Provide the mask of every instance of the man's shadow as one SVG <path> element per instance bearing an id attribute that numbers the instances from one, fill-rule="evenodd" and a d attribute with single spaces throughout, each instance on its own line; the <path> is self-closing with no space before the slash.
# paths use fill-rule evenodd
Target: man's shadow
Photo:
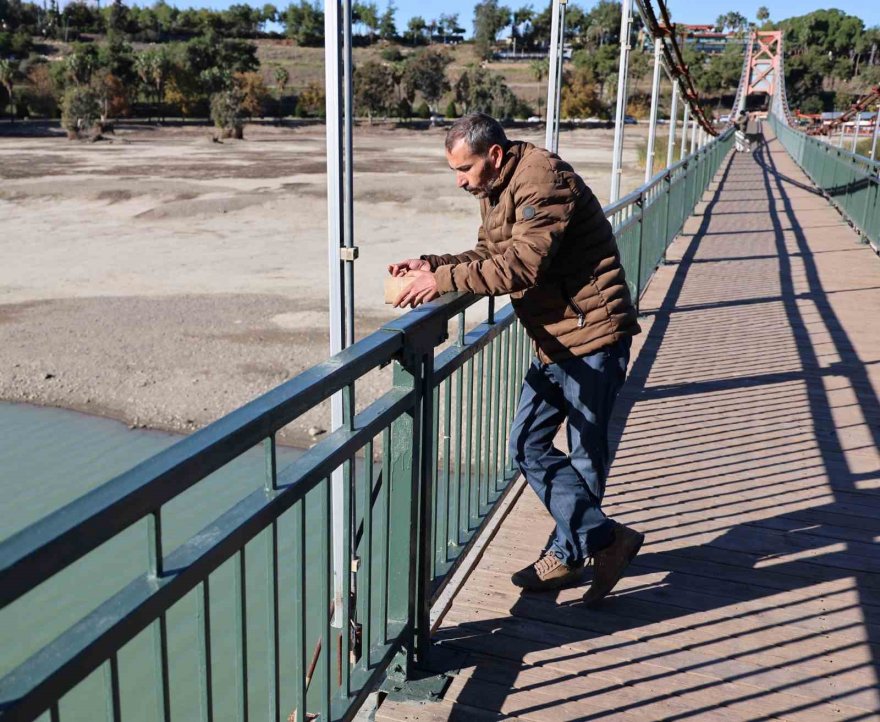
<path id="1" fill-rule="evenodd" d="M 852 426 L 880 447 L 880 404 L 865 370 L 825 291 L 786 184 L 765 142 L 750 156 L 731 156 L 679 265 L 617 404 L 615 445 L 631 417 L 627 447 L 649 437 L 646 447 L 663 439 L 662 421 L 676 417 L 676 407 L 686 406 L 697 429 L 691 439 L 638 464 L 623 459 L 612 469 L 619 482 L 605 505 L 610 514 L 642 513 L 638 521 L 665 538 L 653 551 L 650 543 L 627 571 L 627 582 L 596 611 L 572 602 L 559 603 L 560 594 L 521 593 L 508 613 L 472 608 L 472 620 L 438 630 L 432 664 L 438 672 L 466 668 L 470 676 L 456 687 L 449 720 L 499 719 L 503 715 L 554 720 L 599 720 L 612 710 L 636 720 L 656 719 L 657 705 L 670 705 L 663 719 L 715 718 L 726 703 L 762 709 L 760 716 L 822 715 L 835 704 L 857 712 L 847 719 L 872 719 L 876 713 L 880 658 L 880 495 L 876 494 L 877 469 L 851 469 L 844 436 Z M 776 263 L 758 272 L 767 278 L 733 279 L 730 288 L 753 285 L 761 301 L 732 294 L 732 300 L 707 304 L 713 313 L 728 309 L 733 330 L 705 346 L 706 323 L 687 322 L 705 306 L 682 301 L 687 274 L 706 241 L 709 224 L 725 190 L 769 197 L 769 234 Z M 795 342 L 762 342 L 757 362 L 745 364 L 734 318 L 755 308 L 755 323 L 781 312 Z M 715 360 L 731 356 L 742 363 L 716 365 L 714 373 L 685 383 L 665 383 L 657 352 L 666 344 Z M 757 436 L 762 454 L 747 479 L 731 479 L 731 466 Z M 864 421 L 854 425 L 834 423 L 842 405 L 832 402 L 830 385 L 844 379 L 850 410 Z M 730 437 L 723 453 L 701 461 L 697 454 L 720 435 Z M 807 441 L 790 438 L 786 421 L 800 418 L 813 432 Z M 693 488 L 683 495 L 667 475 L 687 467 Z M 680 513 L 675 506 L 684 500 L 704 504 L 697 513 Z M 775 661 L 772 669 L 751 661 L 763 652 Z M 826 672 L 821 669 L 826 658 L 846 658 Z M 584 672 L 583 658 L 601 652 L 602 656 Z M 820 325 L 828 332 L 819 344 L 810 338 Z M 679 547 L 682 539 L 708 536 L 712 539 Z M 648 413 L 633 413 L 636 403 L 648 406 Z M 502 604 L 506 580 L 498 584 Z M 801 259 L 793 270 L 791 256 Z"/>

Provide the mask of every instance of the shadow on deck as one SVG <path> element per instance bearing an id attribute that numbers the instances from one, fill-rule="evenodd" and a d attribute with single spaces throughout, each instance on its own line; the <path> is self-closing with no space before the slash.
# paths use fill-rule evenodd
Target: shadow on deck
<path id="1" fill-rule="evenodd" d="M 880 655 L 880 462 L 880 404 L 876 391 L 880 383 L 880 263 L 817 193 L 772 137 L 751 155 L 734 154 L 721 169 L 703 211 L 676 245 L 684 250 L 656 309 L 618 408 L 620 432 L 605 509 L 610 515 L 647 533 L 648 542 L 613 595 L 596 611 L 579 606 L 584 587 L 551 594 L 520 593 L 508 581 L 510 572 L 532 561 L 550 529 L 549 518 L 528 490 L 508 518 L 436 634 L 438 671 L 456 673 L 443 701 L 424 705 L 387 701 L 376 719 L 681 720 L 790 719 L 877 720 Z"/>

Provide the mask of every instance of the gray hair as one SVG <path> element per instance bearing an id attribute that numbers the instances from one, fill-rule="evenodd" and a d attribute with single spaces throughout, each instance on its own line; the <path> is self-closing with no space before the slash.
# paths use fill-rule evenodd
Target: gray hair
<path id="1" fill-rule="evenodd" d="M 484 113 L 473 113 L 457 119 L 448 130 L 445 141 L 446 150 L 450 151 L 460 140 L 464 140 L 471 153 L 484 156 L 492 145 L 499 145 L 506 150 L 508 140 L 502 127 L 497 120 Z"/>

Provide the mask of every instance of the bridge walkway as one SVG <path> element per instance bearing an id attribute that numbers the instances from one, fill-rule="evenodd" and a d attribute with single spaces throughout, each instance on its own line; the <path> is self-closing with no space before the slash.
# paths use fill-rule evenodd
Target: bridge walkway
<path id="1" fill-rule="evenodd" d="M 424 704 L 386 699 L 375 719 L 414 722 L 441 720 L 700 720 L 724 722 L 763 719 L 846 721 L 880 719 L 880 492 L 880 261 L 826 202 L 767 129 L 766 142 L 752 154 L 733 154 L 724 164 L 645 296 L 644 331 L 618 411 L 620 432 L 606 502 L 608 514 L 647 533 L 647 545 L 601 610 L 589 611 L 578 605 L 584 586 L 550 594 L 520 593 L 509 581 L 510 572 L 532 561 L 552 528 L 548 517 L 530 489 L 524 491 L 436 631 L 437 668 L 455 674 L 442 701 Z"/>

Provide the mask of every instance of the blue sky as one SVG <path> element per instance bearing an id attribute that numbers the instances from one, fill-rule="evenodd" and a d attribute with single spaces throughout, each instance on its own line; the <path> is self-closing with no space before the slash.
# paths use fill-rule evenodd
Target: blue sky
<path id="1" fill-rule="evenodd" d="M 814 10 L 835 7 L 847 13 L 861 17 L 868 27 L 880 24 L 880 3 L 876 0 L 838 0 L 832 3 L 813 0 L 761 0 L 745 2 L 738 0 L 704 0 L 697 2 L 682 0 L 667 0 L 673 21 L 692 24 L 711 23 L 719 15 L 734 9 L 753 21 L 758 6 L 766 5 L 771 13 L 771 20 L 777 20 L 810 12 Z M 398 29 L 402 30 L 411 16 L 420 15 L 427 20 L 438 17 L 443 13 L 459 13 L 461 25 L 471 32 L 474 0 L 395 0 Z M 236 0 L 167 0 L 171 4 L 180 7 L 201 7 L 226 8 Z M 543 6 L 545 0 L 501 0 L 501 4 L 506 4 L 515 8 L 530 4 L 535 8 Z M 572 0 L 587 9 L 594 4 L 594 0 Z M 289 0 L 273 0 L 278 7 L 284 7 Z M 387 0 L 375 0 L 381 9 L 385 7 Z M 137 5 L 150 4 L 151 0 L 135 0 Z M 261 5 L 267 0 L 250 0 L 250 4 Z"/>

